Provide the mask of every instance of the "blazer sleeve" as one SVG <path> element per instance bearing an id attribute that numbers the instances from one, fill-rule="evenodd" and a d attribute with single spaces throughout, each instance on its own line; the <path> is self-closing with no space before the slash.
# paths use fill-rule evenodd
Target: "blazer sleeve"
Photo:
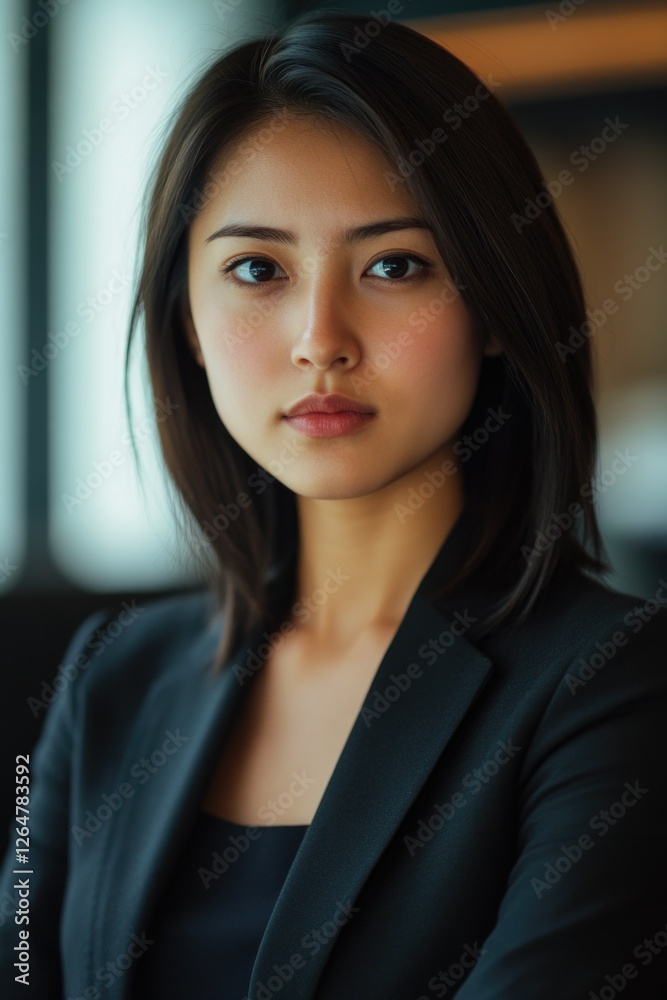
<path id="1" fill-rule="evenodd" d="M 517 859 L 511 870 L 495 926 L 483 944 L 483 953 L 455 997 L 459 1000 L 598 1000 L 619 995 L 625 1000 L 666 1000 L 667 984 L 667 608 L 648 617 L 627 616 L 585 648 L 570 662 L 538 723 L 524 759 L 517 796 Z"/>
<path id="2" fill-rule="evenodd" d="M 66 878 L 69 831 L 69 796 L 73 746 L 76 731 L 78 680 L 86 674 L 81 672 L 61 690 L 47 709 L 39 738 L 30 755 L 29 812 L 29 865 L 16 864 L 16 820 L 12 819 L 9 830 L 9 842 L 0 872 L 0 994 L 4 998 L 29 996 L 33 1000 L 51 1000 L 64 996 L 59 944 L 60 915 Z M 62 663 L 70 663 L 87 648 L 87 641 L 109 616 L 108 610 L 91 613 L 76 629 L 63 656 Z M 16 978 L 20 973 L 15 946 L 20 943 L 19 934 L 20 929 L 28 930 L 29 986 L 22 985 Z M 29 881 L 29 923 L 16 923 L 20 880 Z M 13 874 L 20 869 L 30 870 L 32 874 Z"/>

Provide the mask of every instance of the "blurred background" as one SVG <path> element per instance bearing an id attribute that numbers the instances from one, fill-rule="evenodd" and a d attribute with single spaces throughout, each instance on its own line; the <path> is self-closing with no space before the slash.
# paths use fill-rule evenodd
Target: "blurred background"
<path id="1" fill-rule="evenodd" d="M 3 851 L 12 797 L 15 756 L 29 753 L 37 740 L 62 655 L 76 627 L 89 612 L 196 587 L 171 514 L 173 495 L 161 472 L 154 412 L 146 400 L 146 372 L 140 365 L 133 370 L 133 432 L 139 443 L 145 489 L 140 488 L 128 435 L 122 380 L 130 295 L 136 269 L 139 211 L 147 178 L 170 112 L 213 53 L 273 29 L 309 4 L 249 0 L 85 0 L 5 0 L 0 7 L 0 467 L 0 614 L 2 665 L 0 672 L 0 834 Z M 667 281 L 665 86 L 667 82 L 667 7 L 656 4 L 571 0 L 546 4 L 392 0 L 393 16 L 443 43 L 486 80 L 490 75 L 535 151 L 573 244 L 585 283 L 597 369 L 597 397 L 601 434 L 599 509 L 604 538 L 616 570 L 609 584 L 643 598 L 667 595 Z M 366 6 L 349 1 L 322 6 L 378 16 L 387 4 Z M 609 473 L 618 450 L 628 457 L 622 475 Z M 557 191 L 563 170 L 574 179 Z"/>

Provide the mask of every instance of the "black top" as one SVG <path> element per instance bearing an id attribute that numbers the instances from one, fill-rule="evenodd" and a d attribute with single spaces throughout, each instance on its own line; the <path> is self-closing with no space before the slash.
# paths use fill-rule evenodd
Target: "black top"
<path id="1" fill-rule="evenodd" d="M 155 942 L 140 956 L 133 995 L 142 1000 L 181 1000 L 185 997 L 195 997 L 199 1000 L 244 1000 L 248 997 L 251 972 L 259 945 L 281 889 L 308 825 L 279 825 L 250 827 L 201 811 L 173 871 L 166 891 L 156 907 L 154 919 L 146 935 Z"/>

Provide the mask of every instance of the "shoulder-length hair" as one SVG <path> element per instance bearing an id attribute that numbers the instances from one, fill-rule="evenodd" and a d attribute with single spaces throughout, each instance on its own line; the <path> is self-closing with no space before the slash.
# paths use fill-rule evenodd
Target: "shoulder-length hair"
<path id="1" fill-rule="evenodd" d="M 246 158 L 260 156 L 286 115 L 347 126 L 385 154 L 388 184 L 404 184 L 432 228 L 438 251 L 475 323 L 497 339 L 503 354 L 483 359 L 477 395 L 458 439 L 471 444 L 461 464 L 467 508 L 474 514 L 475 532 L 458 572 L 439 589 L 446 594 L 471 581 L 489 588 L 497 599 L 477 633 L 524 622 L 564 566 L 597 572 L 608 570 L 590 489 L 598 442 L 584 299 L 575 260 L 536 159 L 513 119 L 495 95 L 493 81 L 484 82 L 445 48 L 405 25 L 361 15 L 319 9 L 298 16 L 277 30 L 220 54 L 190 88 L 174 116 L 151 181 L 142 221 L 142 260 L 130 320 L 126 359 L 126 394 L 132 334 L 143 311 L 151 388 L 157 405 L 169 400 L 176 414 L 157 420 L 162 453 L 181 502 L 194 561 L 205 573 L 225 622 L 213 669 L 221 668 L 249 630 L 266 620 L 277 626 L 294 596 L 298 535 L 295 495 L 266 470 L 260 470 L 228 432 L 214 407 L 205 371 L 197 364 L 185 339 L 184 310 L 188 308 L 187 241 L 189 223 L 216 189 L 216 169 L 241 169 Z M 510 415 L 498 432 L 482 434 L 490 412 Z"/>

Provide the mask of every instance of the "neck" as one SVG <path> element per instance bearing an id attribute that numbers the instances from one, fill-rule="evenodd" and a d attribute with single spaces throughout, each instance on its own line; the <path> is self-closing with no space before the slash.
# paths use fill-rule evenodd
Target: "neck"
<path id="1" fill-rule="evenodd" d="M 463 509 L 464 499 L 461 468 L 441 482 L 442 473 L 437 477 L 432 476 L 451 455 L 443 449 L 420 466 L 376 492 L 359 497 L 336 499 L 297 497 L 300 538 L 295 605 L 298 609 L 292 619 L 296 629 L 323 643 L 340 644 L 367 628 L 395 628 L 404 615 L 419 584 Z"/>

